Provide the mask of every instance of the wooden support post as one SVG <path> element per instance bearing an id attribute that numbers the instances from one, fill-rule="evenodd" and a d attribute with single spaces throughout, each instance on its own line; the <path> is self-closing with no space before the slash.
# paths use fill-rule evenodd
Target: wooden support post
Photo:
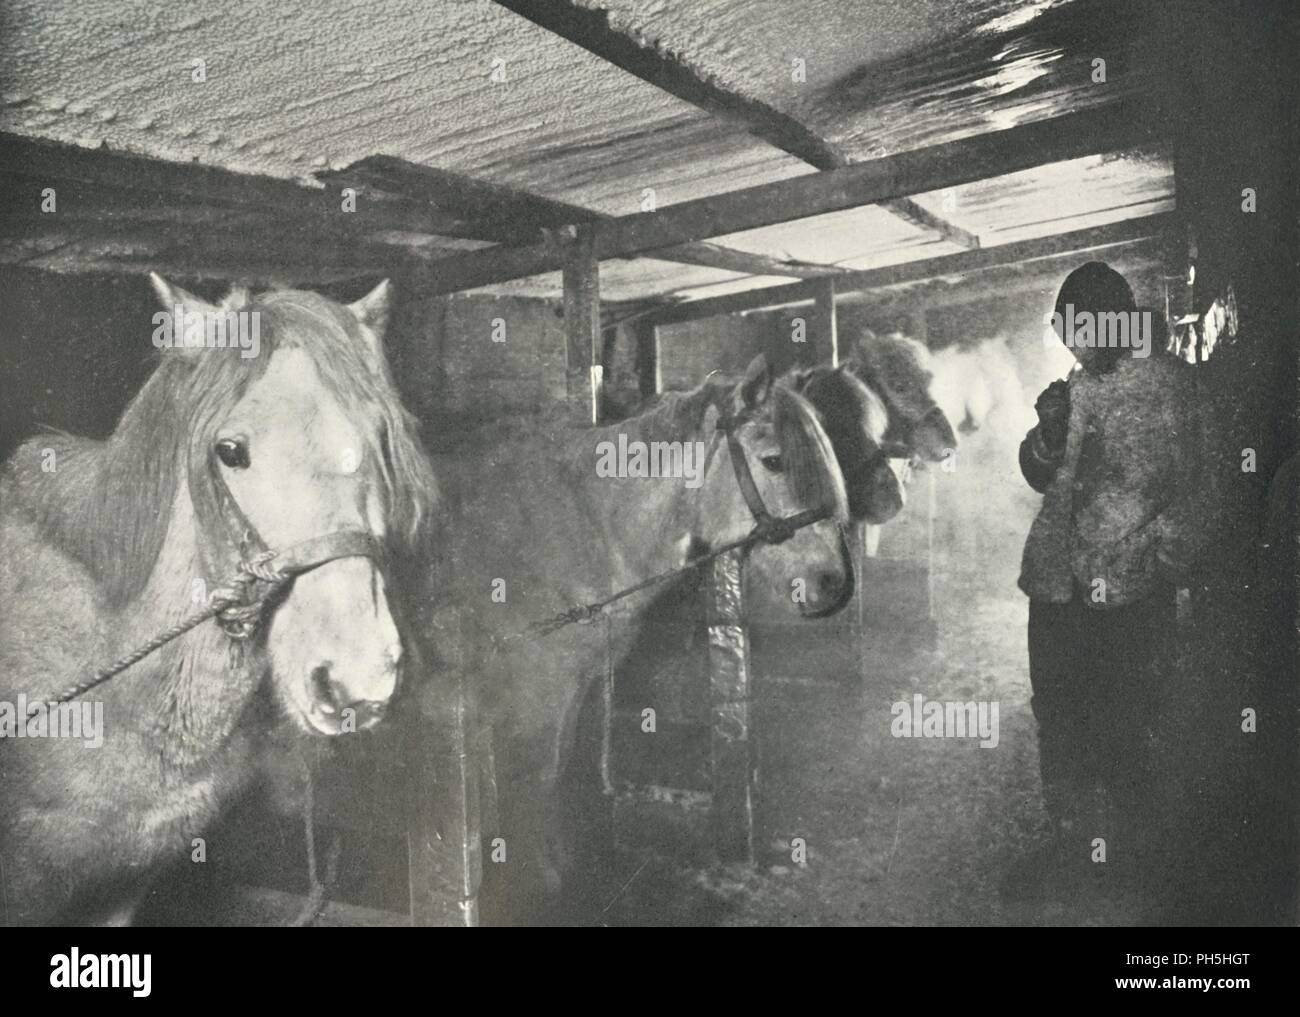
<path id="1" fill-rule="evenodd" d="M 660 361 L 660 337 L 658 327 L 653 323 L 643 319 L 635 323 L 636 349 L 636 369 L 638 377 L 639 391 L 642 398 L 649 398 L 662 392 L 662 371 Z"/>
<path id="2" fill-rule="evenodd" d="M 813 312 L 809 325 L 809 352 L 812 356 L 812 364 L 829 363 L 833 366 L 838 366 L 839 360 L 837 325 L 835 305 L 835 282 L 828 278 L 814 283 L 816 293 Z"/>
<path id="3" fill-rule="evenodd" d="M 457 625 L 447 648 L 454 671 L 426 683 L 408 733 L 411 813 L 408 831 L 409 877 L 412 925 L 476 927 L 479 923 L 479 892 L 482 874 L 480 807 L 481 742 L 475 693 L 466 675 Z"/>
<path id="4" fill-rule="evenodd" d="M 563 307 L 566 331 L 566 391 L 570 421 L 577 426 L 591 426 L 598 423 L 601 398 L 602 372 L 601 361 L 602 343 L 599 290 L 599 263 L 594 254 L 594 236 L 589 227 L 577 226 L 572 238 L 565 240 L 563 266 Z"/>
<path id="5" fill-rule="evenodd" d="M 932 622 L 936 619 L 935 600 L 935 528 L 937 513 L 937 486 L 935 468 L 927 469 L 927 513 L 926 522 L 927 544 L 926 572 L 927 580 L 927 617 Z"/>
<path id="6" fill-rule="evenodd" d="M 712 818 L 715 850 L 723 861 L 752 861 L 754 840 L 754 798 L 757 764 L 751 732 L 750 706 L 752 687 L 748 642 L 743 615 L 743 551 L 737 551 L 714 558 L 706 594 L 709 625 L 709 667 L 712 710 L 711 751 L 712 775 Z"/>

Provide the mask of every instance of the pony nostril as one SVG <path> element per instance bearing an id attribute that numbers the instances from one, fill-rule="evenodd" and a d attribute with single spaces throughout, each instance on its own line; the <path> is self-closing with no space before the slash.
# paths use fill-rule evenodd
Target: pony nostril
<path id="1" fill-rule="evenodd" d="M 313 668 L 310 674 L 310 684 L 315 697 L 322 711 L 328 714 L 336 713 L 341 704 L 338 695 L 339 689 L 336 683 L 332 680 L 330 667 L 326 664 L 321 664 Z"/>

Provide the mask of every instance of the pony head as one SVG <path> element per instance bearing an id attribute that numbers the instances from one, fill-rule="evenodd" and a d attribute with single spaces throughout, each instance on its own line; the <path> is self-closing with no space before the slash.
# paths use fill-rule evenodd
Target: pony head
<path id="1" fill-rule="evenodd" d="M 830 442 L 812 406 L 801 395 L 786 387 L 776 385 L 766 359 L 760 355 L 751 363 L 743 380 L 734 385 L 711 378 L 704 389 L 710 402 L 704 416 L 704 432 L 716 434 L 706 468 L 695 530 L 701 542 L 712 547 L 746 536 L 756 522 L 736 477 L 729 445 L 716 430 L 720 420 L 727 416 L 767 513 L 788 517 L 808 509 L 825 509 L 827 517 L 801 529 L 779 544 L 762 543 L 754 547 L 755 573 L 764 576 L 779 597 L 787 598 L 804 617 L 822 617 L 843 607 L 853 593 L 854 577 L 843 529 L 849 514 L 843 479 Z"/>
<path id="2" fill-rule="evenodd" d="M 188 446 L 181 451 L 196 522 L 198 546 L 212 581 L 221 582 L 248 552 L 234 545 L 251 534 L 230 534 L 223 505 L 234 502 L 244 531 L 252 530 L 271 551 L 283 550 L 313 538 L 347 530 L 368 533 L 378 547 L 411 550 L 435 498 L 431 469 L 416 441 L 414 423 L 400 405 L 380 344 L 390 304 L 388 282 L 347 307 L 310 292 L 274 291 L 254 298 L 239 289 L 216 307 L 153 275 L 152 280 L 165 311 L 225 318 L 228 327 L 251 331 L 256 340 L 226 345 L 171 343 L 164 353 L 164 368 L 180 398 L 192 401 Z M 266 660 L 278 698 L 298 727 L 330 735 L 371 726 L 382 717 L 399 684 L 403 649 L 381 561 L 355 554 L 330 560 L 295 577 L 263 617 Z"/>
<path id="3" fill-rule="evenodd" d="M 950 422 L 931 393 L 933 378 L 929 352 L 923 344 L 897 333 L 879 336 L 867 329 L 852 346 L 851 356 L 845 362 L 849 370 L 865 383 L 885 404 L 889 419 L 884 441 L 906 447 L 911 454 L 930 462 L 941 462 L 957 447 L 957 437 Z"/>
<path id="4" fill-rule="evenodd" d="M 845 366 L 836 367 L 822 366 L 792 374 L 783 381 L 802 394 L 816 410 L 832 447 L 844 478 L 850 516 L 855 520 L 879 525 L 894 517 L 905 504 L 904 488 L 891 464 L 891 456 L 897 456 L 901 450 L 885 442 L 890 417 L 882 400 Z"/>

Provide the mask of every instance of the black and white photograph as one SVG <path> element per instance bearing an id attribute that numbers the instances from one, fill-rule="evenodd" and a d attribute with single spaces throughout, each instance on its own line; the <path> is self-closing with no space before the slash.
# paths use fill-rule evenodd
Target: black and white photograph
<path id="1" fill-rule="evenodd" d="M 1076 927 L 1128 931 L 1215 929 L 1149 955 L 1130 937 L 1105 977 L 1111 987 L 1205 990 L 1250 990 L 1252 969 L 1223 932 L 1300 925 L 1300 679 L 1297 666 L 1300 204 L 1300 4 L 1277 0 L 0 0 L 0 927 Z M 36 982 L 149 996 L 150 969 L 68 937 Z"/>

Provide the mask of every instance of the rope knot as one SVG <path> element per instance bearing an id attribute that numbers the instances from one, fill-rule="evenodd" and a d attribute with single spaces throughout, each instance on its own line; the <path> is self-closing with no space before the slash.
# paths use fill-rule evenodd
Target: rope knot
<path id="1" fill-rule="evenodd" d="M 602 605 L 596 604 L 577 605 L 566 614 L 569 621 L 581 624 L 589 623 L 601 614 L 603 609 Z"/>
<path id="2" fill-rule="evenodd" d="M 266 599 L 273 590 L 289 578 L 270 564 L 276 552 L 265 551 L 239 564 L 237 573 L 227 584 L 213 591 L 209 599 L 210 605 L 215 608 L 218 624 L 230 638 L 243 641 L 251 638 L 258 626 Z M 258 590 L 259 583 L 265 586 Z"/>

